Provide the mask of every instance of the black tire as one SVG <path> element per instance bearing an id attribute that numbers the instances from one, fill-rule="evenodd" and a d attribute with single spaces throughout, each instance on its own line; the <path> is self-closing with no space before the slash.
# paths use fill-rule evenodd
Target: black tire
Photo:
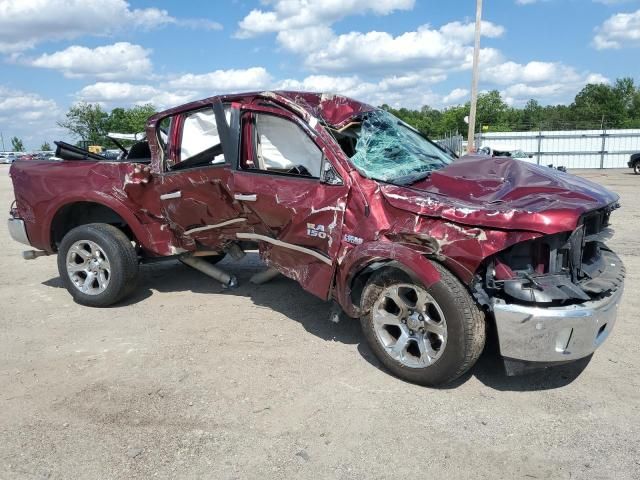
<path id="1" fill-rule="evenodd" d="M 397 269 L 385 268 L 374 273 L 367 283 L 362 296 L 362 308 L 361 325 L 368 344 L 376 356 L 387 368 L 392 373 L 403 380 L 426 386 L 438 386 L 450 383 L 462 375 L 474 365 L 484 348 L 486 335 L 484 315 L 462 283 L 442 265 L 431 262 L 440 274 L 440 280 L 428 288 L 418 283 L 407 274 Z M 396 284 L 410 284 L 423 288 L 438 305 L 446 320 L 447 340 L 440 357 L 431 365 L 419 368 L 407 366 L 391 356 L 379 339 L 373 324 L 373 306 L 386 289 Z"/>
<path id="2" fill-rule="evenodd" d="M 77 303 L 92 307 L 107 307 L 118 302 L 133 292 L 137 283 L 139 271 L 139 261 L 134 247 L 128 237 L 119 229 L 111 225 L 98 223 L 81 225 L 69 231 L 64 237 L 59 247 L 58 256 L 58 268 L 60 276 L 66 288 Z M 72 245 L 82 241 L 88 241 L 96 243 L 107 257 L 110 265 L 108 283 L 105 289 L 99 293 L 91 295 L 83 292 L 73 282 L 67 269 L 67 255 Z"/>
<path id="3" fill-rule="evenodd" d="M 640 159 L 633 164 L 633 170 L 636 175 L 639 175 L 640 173 Z"/>

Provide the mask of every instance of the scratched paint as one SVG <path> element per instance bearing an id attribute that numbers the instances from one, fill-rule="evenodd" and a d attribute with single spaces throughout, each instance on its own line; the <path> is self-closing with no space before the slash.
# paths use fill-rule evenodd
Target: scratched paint
<path id="1" fill-rule="evenodd" d="M 358 315 L 358 306 L 353 304 L 350 293 L 353 277 L 372 262 L 394 261 L 410 270 L 427 286 L 440 278 L 430 260 L 440 261 L 468 285 L 485 260 L 514 244 L 554 233 L 573 231 L 583 213 L 617 202 L 618 196 L 588 181 L 549 169 L 505 158 L 464 157 L 411 185 L 391 185 L 361 175 L 336 139 L 336 132 L 346 129 L 375 108 L 342 96 L 301 92 L 256 92 L 205 99 L 168 110 L 151 117 L 146 129 L 151 155 L 150 165 L 122 162 L 18 160 L 10 169 L 18 208 L 15 214 L 25 220 L 30 241 L 38 249 L 55 252 L 50 226 L 61 208 L 75 202 L 95 202 L 111 208 L 127 222 L 146 256 L 167 256 L 199 249 L 221 251 L 241 233 L 261 235 L 304 248 L 298 251 L 259 241 L 259 251 L 264 261 L 323 299 L 335 298 L 349 315 Z M 242 140 L 239 155 L 255 155 L 251 123 L 242 120 L 253 112 L 277 114 L 297 123 L 316 144 L 342 181 L 342 185 L 328 185 L 316 179 L 239 170 L 236 158 L 233 163 L 167 172 L 165 164 L 175 162 L 176 149 L 170 146 L 178 140 L 183 113 L 213 104 L 217 99 L 237 110 L 239 124 L 228 126 Z M 167 115 L 177 119 L 168 135 L 168 148 L 160 144 L 155 128 Z M 308 225 L 323 226 L 324 236 L 309 236 Z M 234 199 L 237 194 L 256 194 L 255 202 Z M 323 261 L 303 250 L 312 250 L 330 261 Z M 180 191 L 180 196 L 163 200 L 159 197 Z"/>

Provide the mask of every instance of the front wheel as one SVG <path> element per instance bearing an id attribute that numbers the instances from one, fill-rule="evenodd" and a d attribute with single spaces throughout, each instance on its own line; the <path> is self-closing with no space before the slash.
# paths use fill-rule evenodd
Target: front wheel
<path id="1" fill-rule="evenodd" d="M 58 268 L 63 283 L 76 302 L 83 305 L 95 307 L 107 307 L 119 301 L 132 292 L 136 284 L 139 264 L 136 252 L 129 238 L 119 229 L 111 225 L 95 223 L 80 226 L 73 229 L 64 236 L 58 251 Z"/>
<path id="2" fill-rule="evenodd" d="M 475 364 L 485 345 L 485 326 L 484 317 L 471 296 L 457 278 L 441 265 L 433 263 L 440 274 L 440 280 L 429 287 L 424 286 L 402 271 L 395 269 L 382 269 L 372 275 L 363 293 L 361 323 L 367 342 L 378 359 L 395 375 L 410 382 L 431 386 L 447 384 L 459 377 Z"/>
<path id="3" fill-rule="evenodd" d="M 633 170 L 636 175 L 640 175 L 640 161 L 638 161 L 634 163 Z"/>

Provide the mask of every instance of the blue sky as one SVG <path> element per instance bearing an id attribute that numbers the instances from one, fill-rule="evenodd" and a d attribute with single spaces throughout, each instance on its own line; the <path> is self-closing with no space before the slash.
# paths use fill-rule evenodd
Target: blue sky
<path id="1" fill-rule="evenodd" d="M 55 124 L 72 103 L 80 101 L 99 102 L 107 109 L 152 101 L 159 109 L 223 92 L 282 88 L 330 91 L 346 94 L 374 104 L 415 107 L 427 104 L 439 108 L 462 103 L 468 99 L 475 1 L 395 0 L 231 0 L 227 1 L 121 0 L 0 0 L 0 129 L 5 139 L 18 134 L 30 148 L 65 135 Z M 519 105 L 534 97 L 543 103 L 568 103 L 587 82 L 610 82 L 625 75 L 640 80 L 640 0 L 485 0 L 481 63 L 481 90 L 498 89 L 510 104 Z"/>

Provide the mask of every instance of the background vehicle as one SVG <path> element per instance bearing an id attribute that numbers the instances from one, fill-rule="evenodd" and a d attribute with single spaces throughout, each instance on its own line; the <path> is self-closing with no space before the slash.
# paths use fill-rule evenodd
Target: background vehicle
<path id="1" fill-rule="evenodd" d="M 640 174 L 640 152 L 632 155 L 631 156 L 628 165 L 631 169 L 632 168 L 635 174 Z"/>
<path id="2" fill-rule="evenodd" d="M 0 163 L 8 164 L 12 164 L 17 158 L 16 154 L 13 152 L 9 152 L 11 153 L 0 154 Z"/>
<path id="3" fill-rule="evenodd" d="M 586 180 L 511 158 L 464 157 L 457 160 L 390 113 L 341 96 L 300 92 L 266 92 L 213 97 L 158 113 L 147 122 L 146 137 L 124 150 L 121 162 L 57 141 L 59 162 L 42 161 L 18 162 L 10 168 L 16 200 L 8 225 L 13 238 L 39 249 L 25 252 L 27 259 L 56 252 L 61 279 L 76 302 L 91 306 L 108 306 L 126 297 L 135 287 L 140 262 L 174 257 L 231 287 L 237 283 L 234 276 L 212 265 L 224 255 L 240 258 L 246 248 L 256 248 L 270 269 L 253 279 L 260 282 L 279 272 L 360 321 L 371 350 L 390 371 L 406 380 L 431 386 L 450 382 L 472 367 L 484 347 L 487 321 L 494 324 L 508 371 L 589 357 L 611 332 L 624 284 L 624 266 L 605 244 L 610 216 L 618 205 L 618 195 Z"/>

